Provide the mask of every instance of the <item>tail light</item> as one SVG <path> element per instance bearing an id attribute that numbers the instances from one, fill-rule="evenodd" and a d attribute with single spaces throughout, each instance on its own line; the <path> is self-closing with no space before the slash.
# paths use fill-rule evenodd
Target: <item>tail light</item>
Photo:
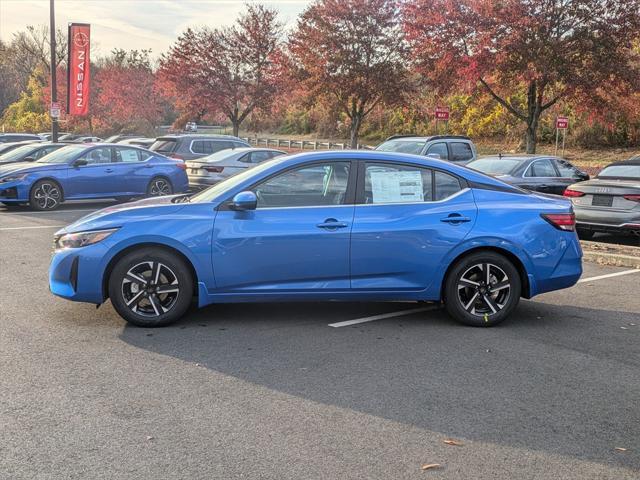
<path id="1" fill-rule="evenodd" d="M 629 195 L 624 195 L 623 198 L 630 201 L 640 202 L 640 194 L 627 194 Z"/>
<path id="2" fill-rule="evenodd" d="M 560 230 L 569 231 L 575 231 L 575 213 L 555 213 L 553 214 L 541 214 L 541 217 L 556 228 Z"/>
<path id="3" fill-rule="evenodd" d="M 220 173 L 223 171 L 224 167 L 208 166 L 204 166 L 206 167 L 202 167 L 208 172 L 213 173 Z"/>
<path id="4" fill-rule="evenodd" d="M 581 197 L 585 195 L 585 193 L 567 188 L 564 192 L 563 195 L 563 196 L 568 197 Z"/>

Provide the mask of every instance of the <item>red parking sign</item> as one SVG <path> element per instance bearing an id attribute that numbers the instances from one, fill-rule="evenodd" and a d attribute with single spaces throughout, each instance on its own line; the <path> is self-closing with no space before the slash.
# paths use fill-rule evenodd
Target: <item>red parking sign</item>
<path id="1" fill-rule="evenodd" d="M 558 116 L 556 119 L 556 128 L 559 129 L 568 129 L 568 118 L 563 116 Z"/>
<path id="2" fill-rule="evenodd" d="M 435 112 L 435 119 L 438 120 L 443 120 L 448 121 L 449 119 L 449 108 L 447 107 L 436 107 Z"/>

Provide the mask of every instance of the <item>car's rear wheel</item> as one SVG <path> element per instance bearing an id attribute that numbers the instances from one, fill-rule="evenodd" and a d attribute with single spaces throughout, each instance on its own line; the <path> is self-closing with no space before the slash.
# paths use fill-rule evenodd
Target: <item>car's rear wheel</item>
<path id="1" fill-rule="evenodd" d="M 129 253 L 119 260 L 112 270 L 108 284 L 110 298 L 115 309 L 127 322 L 144 327 L 159 327 L 169 325 L 182 317 L 189 307 L 192 299 L 194 284 L 189 267 L 181 258 L 160 248 L 147 247 Z"/>
<path id="2" fill-rule="evenodd" d="M 159 177 L 155 177 L 149 184 L 147 191 L 148 196 L 159 196 L 170 195 L 174 192 L 171 183 L 165 178 Z"/>
<path id="3" fill-rule="evenodd" d="M 517 306 L 521 292 L 521 279 L 516 267 L 505 257 L 497 253 L 485 251 L 471 254 L 458 261 L 449 272 L 445 281 L 445 303 L 448 313 L 456 320 L 467 325 L 487 327 L 495 325 L 503 321 Z"/>
<path id="4" fill-rule="evenodd" d="M 58 208 L 63 199 L 62 190 L 59 184 L 52 180 L 40 180 L 34 184 L 30 191 L 29 202 L 30 207 L 36 210 L 52 210 Z"/>

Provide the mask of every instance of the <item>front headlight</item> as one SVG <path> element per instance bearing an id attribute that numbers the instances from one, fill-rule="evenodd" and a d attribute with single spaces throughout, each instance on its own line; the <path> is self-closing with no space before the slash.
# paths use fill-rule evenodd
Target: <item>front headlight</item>
<path id="1" fill-rule="evenodd" d="M 15 181 L 20 181 L 26 178 L 28 174 L 22 174 L 20 175 L 10 175 L 6 177 L 2 178 L 0 178 L 0 183 L 3 183 Z"/>
<path id="2" fill-rule="evenodd" d="M 112 229 L 100 230 L 72 233 L 56 236 L 54 240 L 55 249 L 78 248 L 94 244 L 99 242 L 105 239 L 119 229 L 117 227 Z"/>

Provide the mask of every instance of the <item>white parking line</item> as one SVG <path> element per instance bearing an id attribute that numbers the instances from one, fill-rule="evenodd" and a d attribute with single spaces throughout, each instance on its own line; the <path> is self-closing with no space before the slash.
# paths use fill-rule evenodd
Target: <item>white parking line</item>
<path id="1" fill-rule="evenodd" d="M 7 210 L 1 211 L 0 209 L 0 213 L 6 213 L 18 216 L 26 216 L 48 214 L 58 214 L 67 213 L 88 212 L 95 211 L 103 207 L 96 208 L 84 209 L 63 210 L 45 211 L 33 212 L 29 211 L 19 212 Z"/>
<path id="2" fill-rule="evenodd" d="M 65 226 L 63 225 L 49 225 L 45 226 L 33 226 L 11 227 L 0 227 L 0 231 L 11 230 L 17 230 L 36 229 L 57 228 L 61 228 Z"/>
<path id="3" fill-rule="evenodd" d="M 342 327 L 368 322 L 380 320 L 395 317 L 407 315 L 415 313 L 438 309 L 440 307 L 437 305 L 429 305 L 431 306 L 398 311 L 363 318 L 328 324 L 328 326 L 336 328 Z"/>
<path id="4" fill-rule="evenodd" d="M 608 278 L 631 274 L 640 272 L 640 269 L 630 269 L 632 270 L 627 270 L 619 272 L 592 277 L 581 279 L 576 283 L 581 283 L 590 281 L 594 281 Z"/>

